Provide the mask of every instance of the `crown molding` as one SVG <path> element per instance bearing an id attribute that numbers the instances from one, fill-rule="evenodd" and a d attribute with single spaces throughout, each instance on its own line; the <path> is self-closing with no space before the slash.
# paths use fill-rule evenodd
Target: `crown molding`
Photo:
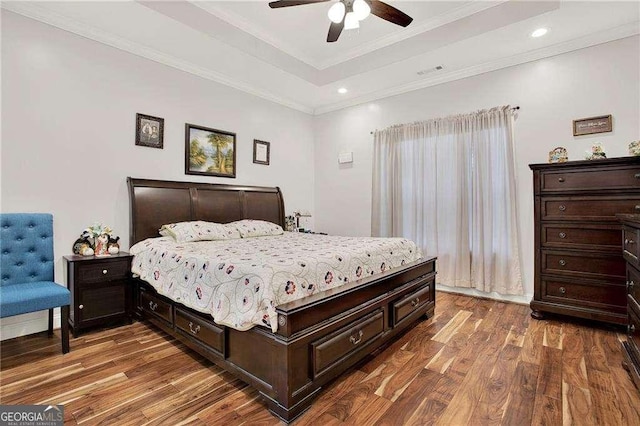
<path id="1" fill-rule="evenodd" d="M 568 41 L 490 62 L 443 74 L 438 75 L 428 79 L 413 82 L 372 93 L 345 101 L 315 108 L 313 114 L 318 115 L 385 98 L 470 77 L 534 61 L 559 55 L 605 43 L 634 36 L 640 34 L 640 21 L 634 22 Z"/>
<path id="2" fill-rule="evenodd" d="M 30 2 L 11 1 L 0 2 L 1 8 L 81 36 L 130 53 L 156 62 L 236 89 L 281 105 L 309 114 L 314 113 L 312 108 L 258 89 L 246 83 L 192 63 L 161 52 L 149 47 L 129 40 L 69 18 Z"/>

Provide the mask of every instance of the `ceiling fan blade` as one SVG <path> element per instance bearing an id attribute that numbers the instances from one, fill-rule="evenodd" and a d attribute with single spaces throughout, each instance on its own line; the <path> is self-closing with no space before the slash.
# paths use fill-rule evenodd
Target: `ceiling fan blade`
<path id="1" fill-rule="evenodd" d="M 414 19 L 403 12 L 381 1 L 377 0 L 367 0 L 371 8 L 371 14 L 372 14 L 390 22 L 399 25 L 403 27 L 407 27 Z"/>
<path id="2" fill-rule="evenodd" d="M 339 23 L 333 23 L 332 21 L 327 37 L 327 42 L 333 42 L 337 41 L 344 27 L 344 19 Z"/>
<path id="3" fill-rule="evenodd" d="M 326 2 L 331 0 L 281 0 L 277 1 L 273 1 L 269 3 L 269 8 L 279 8 L 286 7 L 303 5 L 310 4 Z"/>

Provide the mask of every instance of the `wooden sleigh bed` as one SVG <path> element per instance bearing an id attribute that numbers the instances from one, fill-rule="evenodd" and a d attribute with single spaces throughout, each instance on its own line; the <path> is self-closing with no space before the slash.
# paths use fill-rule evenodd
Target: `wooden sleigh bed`
<path id="1" fill-rule="evenodd" d="M 418 319 L 433 317 L 435 305 L 435 258 L 423 258 L 399 268 L 353 282 L 298 300 L 277 307 L 278 329 L 275 334 L 267 327 L 257 326 L 247 331 L 240 331 L 216 324 L 211 316 L 198 312 L 158 294 L 152 286 L 141 280 L 135 280 L 134 303 L 136 316 L 152 323 L 216 364 L 257 389 L 264 398 L 271 412 L 286 422 L 290 422 L 305 411 L 326 384 L 370 354 L 375 352 L 415 324 Z M 158 229 L 164 224 L 195 220 L 225 223 L 243 219 L 261 219 L 284 226 L 284 202 L 279 188 L 164 181 L 128 178 L 130 201 L 130 246 L 149 237 L 158 237 Z"/>

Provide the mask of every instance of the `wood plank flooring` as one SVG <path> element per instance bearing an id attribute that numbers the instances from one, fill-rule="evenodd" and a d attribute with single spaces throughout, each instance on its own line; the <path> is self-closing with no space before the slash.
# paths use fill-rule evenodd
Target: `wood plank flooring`
<path id="1" fill-rule="evenodd" d="M 624 338 L 623 330 L 582 323 L 553 320 L 536 321 L 530 318 L 529 307 L 438 292 L 435 317 L 422 322 L 376 356 L 369 358 L 324 389 L 311 408 L 295 422 L 295 426 L 348 424 L 356 425 L 640 425 L 640 394 L 622 366 L 621 342 Z M 45 333 L 4 341 L 0 346 L 0 404 L 65 404 L 65 425 L 274 425 L 283 424 L 269 413 L 257 392 L 150 325 L 135 323 L 116 328 L 91 332 L 71 340 L 71 353 L 61 356 L 59 336 L 49 339 Z"/>

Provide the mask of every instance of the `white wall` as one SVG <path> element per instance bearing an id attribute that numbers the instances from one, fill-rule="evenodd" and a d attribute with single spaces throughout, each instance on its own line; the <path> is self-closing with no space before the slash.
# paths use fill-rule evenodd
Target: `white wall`
<path id="1" fill-rule="evenodd" d="M 315 144 L 315 181 L 316 229 L 334 234 L 355 235 L 370 235 L 371 217 L 372 131 L 392 125 L 468 112 L 500 105 L 519 105 L 521 109 L 515 125 L 519 227 L 522 245 L 521 252 L 523 280 L 526 295 L 521 301 L 530 299 L 533 292 L 533 205 L 532 174 L 527 164 L 547 162 L 548 152 L 558 146 L 566 146 L 571 160 L 583 159 L 585 151 L 596 141 L 602 142 L 609 157 L 626 156 L 629 142 L 640 139 L 640 38 L 635 36 L 606 44 L 388 98 L 319 116 L 314 122 Z M 613 132 L 579 137 L 572 136 L 572 119 L 613 114 Z M 353 150 L 354 160 L 352 165 L 340 168 L 337 161 L 338 153 Z"/>
<path id="2" fill-rule="evenodd" d="M 54 216 L 56 282 L 64 283 L 62 256 L 71 253 L 72 244 L 84 228 L 98 221 L 110 225 L 121 238 L 123 249 L 128 248 L 129 217 L 126 176 L 159 179 L 273 186 L 280 186 L 283 191 L 287 214 L 296 209 L 313 211 L 313 117 L 233 89 L 124 52 L 3 10 L 2 16 L 2 125 L 1 192 L 2 212 L 51 212 Z M 237 179 L 231 179 L 184 175 L 185 122 L 235 132 L 237 136 Z M 136 112 L 165 118 L 164 150 L 142 147 L 134 144 Z M 7 318 L 2 321 L 2 339 L 46 328 L 46 313 Z M 253 138 L 271 142 L 271 166 L 257 165 L 252 162 Z"/>

